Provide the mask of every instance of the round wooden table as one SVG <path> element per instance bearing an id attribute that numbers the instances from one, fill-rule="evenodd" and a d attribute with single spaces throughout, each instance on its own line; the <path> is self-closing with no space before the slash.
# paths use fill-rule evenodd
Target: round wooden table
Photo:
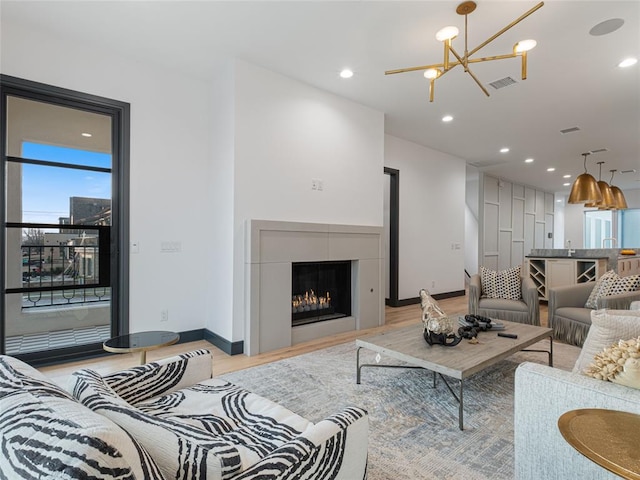
<path id="1" fill-rule="evenodd" d="M 116 353 L 123 353 L 140 352 L 140 364 L 146 363 L 146 352 L 155 349 L 174 344 L 178 342 L 180 337 L 178 333 L 167 331 L 144 331 L 111 338 L 107 340 L 102 344 L 105 351 Z"/>
<path id="2" fill-rule="evenodd" d="M 579 409 L 566 412 L 559 417 L 558 424 L 559 430 L 567 442 L 579 452 L 602 467 L 619 476 L 626 479 L 640 480 L 640 415 L 620 411 L 601 409 Z"/>

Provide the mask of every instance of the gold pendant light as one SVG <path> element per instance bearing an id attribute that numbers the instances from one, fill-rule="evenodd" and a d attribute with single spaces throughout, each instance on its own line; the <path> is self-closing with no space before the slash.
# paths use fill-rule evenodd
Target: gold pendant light
<path id="1" fill-rule="evenodd" d="M 612 190 L 609 185 L 605 182 L 601 180 L 602 166 L 605 162 L 601 161 L 596 163 L 598 164 L 600 169 L 599 174 L 599 179 L 597 184 L 602 196 L 602 200 L 598 202 L 594 202 L 586 203 L 584 207 L 596 207 L 601 210 L 607 210 L 616 208 L 616 201 L 613 194 Z"/>
<path id="2" fill-rule="evenodd" d="M 587 203 L 596 203 L 602 201 L 602 195 L 598 186 L 597 182 L 594 177 L 587 173 L 586 161 L 587 157 L 591 153 L 583 153 L 584 159 L 584 166 L 585 172 L 577 177 L 573 185 L 569 196 L 568 203 L 572 204 Z"/>
<path id="3" fill-rule="evenodd" d="M 628 207 L 626 200 L 623 193 L 619 187 L 611 185 L 611 189 L 612 193 L 615 203 L 615 209 L 627 209 Z M 612 184 L 614 174 L 618 170 L 610 170 L 612 175 L 611 176 L 610 184 Z"/>

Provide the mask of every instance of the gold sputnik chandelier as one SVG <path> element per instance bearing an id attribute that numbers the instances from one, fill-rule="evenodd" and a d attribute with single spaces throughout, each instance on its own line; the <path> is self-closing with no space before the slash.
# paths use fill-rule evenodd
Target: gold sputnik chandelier
<path id="1" fill-rule="evenodd" d="M 436 39 L 444 43 L 444 59 L 442 63 L 385 71 L 385 75 L 424 70 L 424 75 L 429 81 L 429 101 L 433 103 L 435 81 L 449 71 L 459 65 L 463 66 L 465 72 L 470 75 L 487 97 L 489 93 L 469 67 L 470 64 L 495 60 L 514 58 L 520 56 L 522 60 L 521 76 L 524 81 L 527 77 L 527 52 L 536 46 L 536 40 L 523 40 L 514 45 L 512 53 L 501 55 L 478 58 L 471 58 L 475 53 L 543 6 L 545 2 L 541 2 L 469 52 L 467 43 L 468 15 L 476 9 L 476 3 L 472 1 L 466 1 L 457 6 L 456 12 L 465 17 L 464 46 L 464 55 L 460 55 L 452 46 L 452 40 L 457 37 L 459 30 L 454 26 L 447 26 L 437 32 Z M 450 58 L 451 53 L 456 60 Z"/>

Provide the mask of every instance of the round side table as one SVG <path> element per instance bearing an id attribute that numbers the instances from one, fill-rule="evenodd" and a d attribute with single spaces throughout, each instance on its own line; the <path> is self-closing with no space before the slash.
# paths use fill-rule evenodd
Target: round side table
<path id="1" fill-rule="evenodd" d="M 178 342 L 180 337 L 178 333 L 167 331 L 144 331 L 111 338 L 103 342 L 103 350 L 115 353 L 123 353 L 140 352 L 140 364 L 146 363 L 146 352 L 155 349 L 174 344 Z"/>
<path id="2" fill-rule="evenodd" d="M 627 479 L 640 480 L 640 419 L 640 415 L 626 412 L 602 409 L 580 409 L 567 412 L 560 416 L 558 423 L 559 430 L 568 443 L 583 455 L 604 468 L 621 477 Z"/>

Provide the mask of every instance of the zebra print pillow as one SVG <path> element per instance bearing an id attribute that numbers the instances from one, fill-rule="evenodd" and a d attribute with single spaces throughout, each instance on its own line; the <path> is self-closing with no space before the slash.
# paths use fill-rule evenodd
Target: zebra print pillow
<path id="1" fill-rule="evenodd" d="M 0 355 L 0 447 L 2 451 L 0 458 L 0 478 L 37 478 L 60 479 L 85 478 L 118 479 L 164 479 L 158 468 L 143 448 L 127 433 L 112 422 L 81 405 L 59 387 L 49 382 L 36 370 L 16 359 Z"/>
<path id="2" fill-rule="evenodd" d="M 90 370 L 79 370 L 72 375 L 72 394 L 82 403 L 94 411 L 112 420 L 133 435 L 152 455 L 166 478 L 190 480 L 201 479 L 229 479 L 242 470 L 240 455 L 233 444 L 217 437 L 209 432 L 174 419 L 157 417 L 144 412 L 126 402 L 115 393 L 98 373 Z"/>
<path id="3" fill-rule="evenodd" d="M 212 377 L 212 356 L 209 350 L 203 349 L 185 353 L 129 369 L 106 375 L 103 378 L 107 385 L 122 399 L 134 406 L 140 402 L 190 386 Z"/>

